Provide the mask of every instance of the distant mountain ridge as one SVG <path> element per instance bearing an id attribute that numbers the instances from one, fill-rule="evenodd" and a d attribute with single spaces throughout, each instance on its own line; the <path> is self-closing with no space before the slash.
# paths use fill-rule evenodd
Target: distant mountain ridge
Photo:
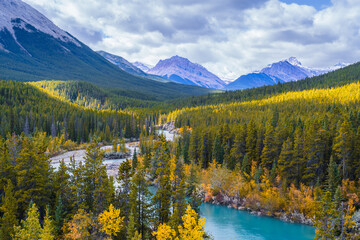
<path id="1" fill-rule="evenodd" d="M 308 77 L 312 77 L 324 74 L 341 68 L 350 65 L 345 63 L 340 63 L 328 68 L 320 69 L 322 68 L 311 68 L 303 66 L 299 60 L 293 56 L 288 59 L 284 60 L 274 63 L 270 64 L 266 67 L 259 71 L 254 72 L 249 74 L 243 75 L 234 81 L 225 86 L 224 90 L 240 90 L 249 88 L 260 87 L 266 85 L 271 85 L 284 82 L 297 81 Z"/>
<path id="2" fill-rule="evenodd" d="M 144 71 L 139 68 L 135 66 L 124 58 L 104 51 L 97 51 L 98 55 L 99 54 L 110 62 L 117 66 L 124 71 L 133 75 L 150 79 L 161 82 L 169 82 L 169 80 L 165 78 L 158 76 L 145 73 Z"/>
<path id="3" fill-rule="evenodd" d="M 222 88 L 226 85 L 221 79 L 214 74 L 210 72 L 204 67 L 199 64 L 193 63 L 189 60 L 185 58 L 178 56 L 174 56 L 168 59 L 160 60 L 156 65 L 156 66 L 147 71 L 148 74 L 152 74 L 164 77 L 172 80 L 179 83 L 190 85 L 195 85 L 210 88 L 217 89 Z"/>

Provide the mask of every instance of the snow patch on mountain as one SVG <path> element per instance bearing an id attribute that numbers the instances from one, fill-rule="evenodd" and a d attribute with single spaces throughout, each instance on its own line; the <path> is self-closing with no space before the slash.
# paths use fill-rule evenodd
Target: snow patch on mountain
<path id="1" fill-rule="evenodd" d="M 42 14 L 33 8 L 29 5 L 25 3 L 20 0 L 0 0 L 0 31 L 7 29 L 13 36 L 16 41 L 15 33 L 13 27 L 18 27 L 30 32 L 35 30 L 27 25 L 29 24 L 33 26 L 37 30 L 50 35 L 57 39 L 66 42 L 71 42 L 81 48 L 81 44 L 69 34 L 58 27 L 48 19 Z"/>
<path id="2" fill-rule="evenodd" d="M 212 88 L 217 89 L 222 88 L 226 85 L 221 79 L 214 74 L 210 72 L 204 67 L 197 63 L 193 63 L 187 59 L 179 56 L 175 56 L 164 60 L 160 60 L 154 68 L 150 69 L 147 73 L 165 77 L 173 80 L 180 83 L 191 85 L 196 85 L 208 88 Z"/>
<path id="3" fill-rule="evenodd" d="M 104 57 L 106 59 L 110 62 L 117 66 L 121 69 L 129 73 L 136 75 L 142 76 L 146 76 L 146 73 L 145 73 L 140 69 L 135 66 L 122 57 L 115 55 L 109 53 L 104 51 L 97 51 L 97 53 Z"/>
<path id="4" fill-rule="evenodd" d="M 131 63 L 136 67 L 140 69 L 146 73 L 152 68 L 153 68 L 153 66 L 146 64 L 145 64 L 141 62 L 138 61 Z"/>

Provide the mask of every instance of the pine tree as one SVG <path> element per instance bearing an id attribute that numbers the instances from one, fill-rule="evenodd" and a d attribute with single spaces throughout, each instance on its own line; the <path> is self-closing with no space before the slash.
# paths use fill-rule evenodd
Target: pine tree
<path id="1" fill-rule="evenodd" d="M 220 133 L 218 133 L 215 138 L 213 148 L 212 154 L 212 158 L 213 160 L 216 159 L 217 163 L 222 164 L 224 159 L 224 151 L 223 146 L 221 140 Z"/>
<path id="2" fill-rule="evenodd" d="M 305 167 L 304 152 L 304 140 L 301 134 L 301 130 L 298 127 L 295 131 L 294 141 L 293 154 L 292 164 L 294 169 L 295 185 L 295 186 L 299 187 Z"/>
<path id="3" fill-rule="evenodd" d="M 39 220 L 39 213 L 35 203 L 31 202 L 28 209 L 26 219 L 21 221 L 21 226 L 16 226 L 14 230 L 15 234 L 14 233 L 13 239 L 18 240 L 40 240 L 42 229 Z"/>
<path id="4" fill-rule="evenodd" d="M 253 120 L 250 120 L 250 121 L 247 126 L 246 143 L 246 152 L 250 162 L 258 160 L 257 159 L 257 154 L 256 150 L 257 140 L 257 133 L 255 124 Z"/>
<path id="5" fill-rule="evenodd" d="M 244 157 L 245 158 L 243 158 L 241 170 L 242 172 L 248 174 L 246 175 L 250 175 L 251 171 L 251 163 L 246 153 Z"/>
<path id="6" fill-rule="evenodd" d="M 200 162 L 203 168 L 206 169 L 210 160 L 210 156 L 209 151 L 210 153 L 211 145 L 210 140 L 208 134 L 205 132 L 202 137 L 202 141 L 200 151 Z"/>
<path id="7" fill-rule="evenodd" d="M 186 209 L 186 187 L 185 182 L 186 178 L 184 175 L 184 171 L 182 163 L 178 158 L 176 165 L 173 184 L 173 190 L 172 188 L 173 196 L 172 207 L 173 211 L 170 220 L 170 225 L 175 231 L 178 237 L 179 232 L 178 231 L 178 227 L 182 222 L 182 217 L 185 213 Z"/>
<path id="8" fill-rule="evenodd" d="M 86 150 L 85 165 L 84 179 L 85 183 L 85 199 L 87 207 L 90 211 L 94 211 L 94 213 L 99 213 L 105 209 L 107 205 L 109 194 L 113 194 L 108 191 L 110 182 L 107 175 L 106 168 L 103 164 L 103 153 L 97 143 L 98 142 L 93 142 L 88 146 Z"/>
<path id="9" fill-rule="evenodd" d="M 132 240 L 136 234 L 137 232 L 136 224 L 134 215 L 132 211 L 131 212 L 129 216 L 129 221 L 127 227 L 127 240 Z"/>
<path id="10" fill-rule="evenodd" d="M 245 143 L 246 135 L 246 126 L 245 124 L 241 126 L 239 131 L 235 136 L 234 143 L 231 149 L 231 151 L 230 155 L 234 162 L 232 168 L 229 169 L 234 169 L 235 166 L 239 164 L 241 165 L 242 163 L 242 161 L 246 153 L 246 141 Z"/>
<path id="11" fill-rule="evenodd" d="M 28 116 L 26 116 L 26 120 L 24 126 L 24 130 L 23 131 L 26 136 L 28 136 L 30 133 L 30 128 L 29 123 Z"/>
<path id="12" fill-rule="evenodd" d="M 327 186 L 328 190 L 332 195 L 332 196 L 334 195 L 337 188 L 340 184 L 341 179 L 340 176 L 338 167 L 333 157 L 331 155 L 330 162 L 328 167 Z"/>
<path id="13" fill-rule="evenodd" d="M 145 171 L 141 165 L 139 164 L 136 172 L 132 179 L 130 194 L 130 204 L 131 212 L 134 218 L 136 230 L 143 236 L 147 234 L 149 230 L 149 226 L 151 219 L 151 208 L 150 210 L 151 202 L 151 195 L 148 188 L 148 184 L 145 178 Z"/>
<path id="14" fill-rule="evenodd" d="M 56 137 L 57 136 L 55 124 L 54 115 L 52 118 L 51 131 L 51 135 L 52 137 Z"/>
<path id="15" fill-rule="evenodd" d="M 132 169 L 135 170 L 137 168 L 138 162 L 136 149 L 134 149 L 134 151 L 132 161 Z"/>
<path id="16" fill-rule="evenodd" d="M 130 197 L 131 179 L 134 174 L 134 171 L 133 171 L 129 160 L 127 160 L 121 163 L 118 171 L 118 175 L 117 179 L 119 186 L 117 197 L 116 206 L 120 208 L 121 212 L 125 218 L 125 222 L 126 224 L 129 220 L 130 212 Z"/>
<path id="17" fill-rule="evenodd" d="M 10 151 L 9 153 L 9 147 L 5 140 L 0 138 L 0 194 L 2 194 L 4 189 L 8 182 L 8 180 L 15 182 L 16 178 L 15 176 L 16 176 L 14 167 L 15 163 L 11 161 Z M 13 141 L 9 141 L 11 142 L 15 145 L 17 144 Z M 16 159 L 15 155 L 13 157 Z"/>
<path id="18" fill-rule="evenodd" d="M 62 200 L 60 195 L 59 197 L 58 195 L 57 202 L 55 209 L 54 224 L 54 230 L 57 236 L 58 235 L 62 235 L 62 229 L 64 222 L 64 217 L 65 213 L 64 212 Z"/>
<path id="19" fill-rule="evenodd" d="M 349 122 L 346 120 L 341 124 L 337 137 L 335 139 L 335 143 L 333 147 L 334 151 L 341 161 L 342 176 L 343 178 L 347 178 L 348 176 L 348 172 L 349 164 L 351 160 L 352 144 L 353 135 L 353 131 L 351 127 Z"/>
<path id="20" fill-rule="evenodd" d="M 49 208 L 47 208 L 46 213 L 44 220 L 43 229 L 41 229 L 40 238 L 42 240 L 51 240 L 55 239 L 54 232 L 55 231 L 54 227 L 53 222 L 50 217 L 49 214 Z"/>
<path id="21" fill-rule="evenodd" d="M 272 127 L 271 122 L 268 122 L 266 126 L 266 130 L 265 134 L 264 145 L 261 156 L 261 164 L 263 168 L 271 169 L 273 161 L 276 160 L 277 151 L 275 141 L 275 135 L 273 125 Z"/>
<path id="22" fill-rule="evenodd" d="M 307 161 L 306 166 L 304 173 L 303 178 L 304 183 L 309 184 L 314 186 L 318 179 L 325 177 L 322 171 L 322 167 L 325 162 L 325 154 L 326 148 L 325 135 L 325 131 L 320 125 L 320 121 L 311 122 L 306 134 L 306 143 L 304 147 L 304 151 L 306 152 L 306 157 Z"/>
<path id="23" fill-rule="evenodd" d="M 20 156 L 16 163 L 15 170 L 17 173 L 17 180 L 16 195 L 19 205 L 19 217 L 22 218 L 25 211 L 26 207 L 30 202 L 32 200 L 38 205 L 40 209 L 44 209 L 50 201 L 50 165 L 47 156 L 44 154 L 45 150 L 44 148 L 45 144 L 42 140 L 44 136 L 39 136 L 33 139 L 22 135 L 20 142 L 21 142 L 21 150 L 19 154 Z"/>
<path id="24" fill-rule="evenodd" d="M 57 202 L 57 206 L 61 206 L 62 216 L 61 218 L 65 217 L 66 214 L 73 212 L 74 206 L 74 199 L 75 197 L 71 189 L 70 176 L 68 167 L 62 159 L 57 170 L 54 174 L 54 184 L 53 189 L 56 195 Z"/>
<path id="25" fill-rule="evenodd" d="M 15 197 L 14 187 L 13 186 L 12 182 L 8 179 L 4 194 L 2 197 L 1 205 L 0 210 L 2 212 L 1 225 L 0 232 L 1 230 L 1 239 L 7 240 L 11 240 L 11 237 L 14 233 L 14 226 L 18 224 L 17 217 L 16 218 L 17 208 L 17 201 Z"/>
<path id="26" fill-rule="evenodd" d="M 315 239 L 332 239 L 335 235 L 335 223 L 334 219 L 335 215 L 335 205 L 331 198 L 331 194 L 328 190 L 323 196 L 321 200 L 318 204 L 317 209 L 315 221 L 316 232 Z"/>
<path id="27" fill-rule="evenodd" d="M 295 180 L 296 180 L 297 175 L 297 171 L 296 166 L 292 163 L 293 159 L 293 149 L 291 140 L 288 138 L 283 144 L 279 158 L 279 168 L 281 176 L 285 179 L 290 183 Z"/>
<path id="28" fill-rule="evenodd" d="M 156 158 L 157 165 L 156 174 L 157 178 L 156 182 L 158 183 L 158 188 L 155 194 L 152 199 L 155 207 L 156 224 L 165 223 L 169 222 L 170 216 L 170 210 L 172 194 L 171 189 L 171 182 L 170 178 L 171 162 L 169 147 L 167 143 L 165 138 L 161 138 L 155 142 L 153 148 L 157 150 L 158 153 L 155 155 L 154 153 L 154 158 Z"/>

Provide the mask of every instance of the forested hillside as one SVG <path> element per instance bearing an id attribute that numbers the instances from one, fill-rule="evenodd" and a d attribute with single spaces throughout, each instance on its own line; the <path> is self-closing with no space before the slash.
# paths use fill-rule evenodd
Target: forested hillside
<path id="1" fill-rule="evenodd" d="M 327 229 L 332 237 L 339 234 L 341 222 L 341 211 L 346 208 L 360 207 L 359 193 L 360 160 L 360 83 L 356 82 L 339 87 L 314 89 L 301 91 L 291 91 L 256 100 L 223 104 L 218 104 L 182 109 L 169 113 L 168 121 L 175 120 L 176 127 L 183 129 L 181 139 L 178 144 L 179 152 L 186 163 L 193 162 L 205 169 L 201 182 L 207 201 L 216 201 L 224 196 L 237 199 L 237 203 L 227 203 L 237 205 L 244 201 L 240 206 L 262 211 L 274 216 L 284 213 L 300 213 L 309 218 L 316 216 L 315 226 L 323 228 L 326 221 L 340 221 Z M 333 216 L 319 214 L 326 209 L 330 211 Z M 301 221 L 295 216 L 290 216 L 296 221 Z M 319 237 L 326 233 L 317 231 Z M 324 83 L 324 85 L 335 85 L 331 82 Z M 305 205 L 297 205 L 307 201 Z"/>
<path id="2" fill-rule="evenodd" d="M 211 104 L 228 103 L 236 101 L 246 101 L 265 98 L 281 93 L 292 91 L 299 91 L 313 89 L 323 89 L 341 86 L 351 83 L 356 82 L 360 80 L 360 63 L 357 63 L 338 70 L 322 75 L 298 81 L 283 83 L 279 83 L 275 85 L 237 91 L 228 91 L 224 93 L 216 94 L 211 94 L 186 98 L 181 101 L 178 100 L 174 101 L 169 101 L 165 108 L 170 106 L 172 108 L 191 107 Z"/>
<path id="3" fill-rule="evenodd" d="M 135 107 L 140 108 L 148 108 L 153 106 L 159 102 L 153 101 L 149 97 L 139 94 L 138 97 L 135 92 L 131 92 L 119 89 L 104 89 L 87 82 L 75 81 L 38 81 L 29 83 L 39 88 L 50 94 L 61 98 L 62 99 L 67 100 L 78 105 L 95 109 L 116 109 L 116 110 Z M 134 96 L 137 96 L 135 99 Z"/>
<path id="4" fill-rule="evenodd" d="M 79 143 L 90 141 L 92 137 L 99 137 L 104 140 L 110 141 L 114 135 L 120 135 L 128 137 L 138 137 L 140 133 L 140 128 L 142 120 L 137 116 L 123 112 L 108 110 L 99 111 L 63 101 L 59 98 L 53 97 L 29 84 L 11 81 L 0 81 L 0 134 L 4 137 L 13 133 L 19 135 L 23 132 L 27 135 L 31 135 L 37 132 L 45 132 L 49 135 L 54 136 L 59 136 L 65 133 L 65 138 L 68 138 Z"/>

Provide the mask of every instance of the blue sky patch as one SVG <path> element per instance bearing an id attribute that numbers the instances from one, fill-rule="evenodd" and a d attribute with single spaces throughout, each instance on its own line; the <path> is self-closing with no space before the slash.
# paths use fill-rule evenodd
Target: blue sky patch
<path id="1" fill-rule="evenodd" d="M 318 11 L 319 10 L 323 9 L 332 5 L 331 0 L 281 0 L 282 2 L 290 4 L 291 3 L 295 3 L 301 5 L 307 5 L 315 7 Z"/>

